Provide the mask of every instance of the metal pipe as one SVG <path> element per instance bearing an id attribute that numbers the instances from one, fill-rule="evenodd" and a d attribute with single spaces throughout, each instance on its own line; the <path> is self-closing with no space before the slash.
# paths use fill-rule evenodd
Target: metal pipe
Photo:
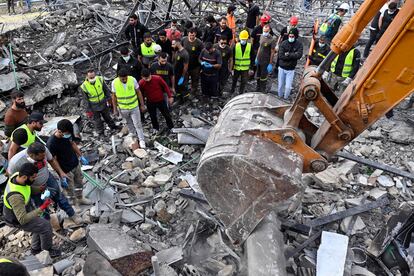
<path id="1" fill-rule="evenodd" d="M 337 56 L 336 52 L 330 51 L 328 55 L 326 57 L 318 67 L 316 71 L 319 77 L 321 77 L 324 72 L 328 70 L 330 65 L 332 62 Z"/>

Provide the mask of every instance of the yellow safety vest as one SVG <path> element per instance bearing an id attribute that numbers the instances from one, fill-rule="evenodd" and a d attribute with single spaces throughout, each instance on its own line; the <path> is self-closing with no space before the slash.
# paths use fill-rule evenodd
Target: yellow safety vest
<path id="1" fill-rule="evenodd" d="M 8 194 L 14 192 L 20 193 L 24 198 L 25 205 L 28 205 L 30 200 L 31 192 L 31 187 L 27 185 L 19 185 L 12 183 L 12 179 L 19 175 L 18 171 L 16 173 L 12 175 L 9 179 L 4 192 L 3 198 L 4 204 L 8 209 L 12 209 L 12 208 L 7 199 Z"/>
<path id="2" fill-rule="evenodd" d="M 337 13 L 330 15 L 326 21 L 322 24 L 321 25 L 319 29 L 319 35 L 325 35 L 327 32 L 329 27 L 331 27 L 334 22 L 340 17 Z"/>
<path id="3" fill-rule="evenodd" d="M 234 70 L 240 71 L 244 71 L 249 70 L 250 64 L 251 63 L 250 58 L 251 47 L 251 43 L 247 43 L 246 46 L 244 53 L 242 53 L 242 51 L 241 44 L 239 43 L 236 44 L 235 53 L 235 57 Z"/>
<path id="4" fill-rule="evenodd" d="M 92 84 L 86 79 L 81 86 L 81 89 L 84 91 L 88 98 L 88 101 L 93 103 L 97 103 L 102 101 L 105 97 L 103 89 L 103 77 L 99 76 L 98 75 L 94 84 Z"/>
<path id="5" fill-rule="evenodd" d="M 349 77 L 350 74 L 352 70 L 353 62 L 354 55 L 355 49 L 352 49 L 347 55 L 345 59 L 345 60 L 342 71 L 340 76 L 345 77 Z M 336 66 L 338 59 L 339 56 L 337 56 L 334 60 L 331 65 L 331 72 L 335 73 Z"/>
<path id="6" fill-rule="evenodd" d="M 35 142 L 36 136 L 36 132 L 34 132 L 32 133 L 28 127 L 27 124 L 23 124 L 15 130 L 13 132 L 10 138 L 12 142 L 13 140 L 13 136 L 14 132 L 18 129 L 24 129 L 26 131 L 27 135 L 27 140 L 25 144 L 21 145 L 20 146 L 24 148 L 28 148 L 29 146 Z"/>
<path id="7" fill-rule="evenodd" d="M 120 109 L 132 109 L 137 107 L 139 102 L 138 103 L 138 98 L 135 90 L 133 77 L 129 76 L 128 77 L 125 90 L 124 85 L 120 80 L 119 77 L 114 80 L 114 87 L 118 105 Z"/>
<path id="8" fill-rule="evenodd" d="M 11 263 L 13 262 L 9 260 L 4 258 L 0 258 L 0 263 Z"/>
<path id="9" fill-rule="evenodd" d="M 141 53 L 143 57 L 155 57 L 156 55 L 154 50 L 154 46 L 157 44 L 153 42 L 150 46 L 146 46 L 145 43 L 142 43 L 141 46 Z"/>

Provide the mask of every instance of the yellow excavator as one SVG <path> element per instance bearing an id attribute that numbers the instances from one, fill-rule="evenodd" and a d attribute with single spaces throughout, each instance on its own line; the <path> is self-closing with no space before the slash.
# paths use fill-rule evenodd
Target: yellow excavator
<path id="1" fill-rule="evenodd" d="M 230 100 L 221 112 L 216 125 L 211 132 L 197 169 L 197 179 L 201 189 L 217 216 L 225 226 L 227 234 L 235 244 L 244 242 L 262 219 L 271 211 L 287 212 L 300 203 L 303 186 L 301 182 L 302 173 L 319 172 L 327 169 L 329 158 L 344 147 L 405 98 L 414 90 L 414 0 L 406 0 L 396 17 L 375 47 L 354 79 L 338 99 L 322 79 L 322 75 L 336 56 L 349 50 L 355 43 L 366 26 L 386 2 L 386 0 L 365 0 L 353 18 L 340 30 L 331 42 L 331 51 L 319 67 L 307 67 L 304 71 L 299 91 L 297 97 L 292 105 L 286 105 L 272 94 L 250 93 L 240 95 Z M 324 116 L 325 120 L 319 127 L 315 125 L 303 114 L 310 103 L 314 104 Z"/>

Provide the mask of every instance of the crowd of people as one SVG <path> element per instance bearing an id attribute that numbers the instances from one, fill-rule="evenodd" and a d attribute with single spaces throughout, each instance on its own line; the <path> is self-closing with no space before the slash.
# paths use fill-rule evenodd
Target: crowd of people
<path id="1" fill-rule="evenodd" d="M 298 26 L 299 18 L 293 15 L 279 34 L 271 27 L 272 18 L 252 0 L 246 0 L 247 16 L 245 24 L 235 24 L 241 21 L 235 17 L 236 6 L 230 5 L 225 16 L 218 18 L 210 15 L 205 18 L 206 27 L 203 33 L 190 21 L 180 26 L 176 20 L 172 20 L 167 28 L 152 35 L 148 28 L 139 22 L 138 17 L 134 14 L 129 17 L 129 24 L 125 30 L 125 36 L 131 46 L 119 48 L 120 57 L 117 64 L 117 75 L 110 85 L 91 67 L 85 74 L 85 79 L 78 89 L 84 98 L 87 118 L 93 119 L 96 137 L 105 135 L 105 124 L 113 131 L 121 130 L 113 118 L 119 114 L 125 119 L 129 134 L 135 138 L 140 148 L 147 148 L 141 119 L 148 111 L 154 134 L 160 131 L 158 112 L 163 115 L 168 130 L 175 126 L 170 112 L 175 101 L 184 102 L 191 96 L 199 95 L 199 86 L 203 97 L 213 99 L 223 96 L 230 77 L 231 82 L 226 93 L 235 96 L 237 85 L 239 94 L 245 93 L 249 79 L 256 78 L 256 91 L 266 93 L 270 75 L 277 74 L 278 96 L 286 100 L 290 98 L 296 68 L 303 55 L 303 47 Z M 8 224 L 32 233 L 33 237 L 31 248 L 33 254 L 47 249 L 52 257 L 60 256 L 60 250 L 52 246 L 52 229 L 49 220 L 48 207 L 53 204 L 64 210 L 69 218 L 76 224 L 82 223 L 73 206 L 92 203 L 82 195 L 83 179 L 81 164 L 89 164 L 77 145 L 73 123 L 65 119 L 58 121 L 56 131 L 49 137 L 38 136 L 45 122 L 43 114 L 38 112 L 27 113 L 23 92 L 12 92 L 12 105 L 7 111 L 5 117 L 5 135 L 10 138 L 4 154 L 8 161 L 4 167 L 9 178 L 3 194 L 3 217 Z M 349 9 L 349 4 L 343 3 L 320 26 L 317 42 L 309 58 L 311 66 L 321 64 L 330 51 L 330 43 L 342 24 L 342 19 Z M 361 53 L 353 46 L 349 51 L 339 56 L 331 63 L 329 80 L 334 80 L 333 89 L 348 85 L 358 70 L 361 62 Z M 395 0 L 390 0 L 370 25 L 371 36 L 363 55 L 364 59 L 368 56 L 371 46 L 380 38 L 398 11 Z M 49 171 L 48 164 L 53 168 L 58 179 Z"/>

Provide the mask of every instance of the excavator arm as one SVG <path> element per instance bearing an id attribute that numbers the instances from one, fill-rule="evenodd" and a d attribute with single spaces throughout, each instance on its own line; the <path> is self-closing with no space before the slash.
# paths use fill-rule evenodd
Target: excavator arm
<path id="1" fill-rule="evenodd" d="M 328 158 L 350 142 L 414 90 L 414 0 L 407 0 L 354 79 L 338 99 L 322 79 L 322 75 L 336 56 L 349 50 L 355 43 L 366 26 L 387 0 L 366 0 L 348 24 L 344 26 L 334 38 L 331 44 L 331 51 L 319 67 L 307 67 L 304 72 L 298 95 L 292 105 L 286 105 L 272 94 L 250 93 L 238 96 L 229 101 L 222 111 L 216 125 L 211 131 L 197 169 L 197 178 L 199 185 L 216 214 L 226 227 L 227 235 L 236 243 L 241 243 L 247 238 L 261 220 L 272 210 L 286 215 L 300 203 L 303 189 L 301 178 L 303 172 L 320 172 L 328 167 Z M 314 125 L 304 114 L 310 102 L 314 104 L 325 117 L 325 121 L 319 126 Z"/>

